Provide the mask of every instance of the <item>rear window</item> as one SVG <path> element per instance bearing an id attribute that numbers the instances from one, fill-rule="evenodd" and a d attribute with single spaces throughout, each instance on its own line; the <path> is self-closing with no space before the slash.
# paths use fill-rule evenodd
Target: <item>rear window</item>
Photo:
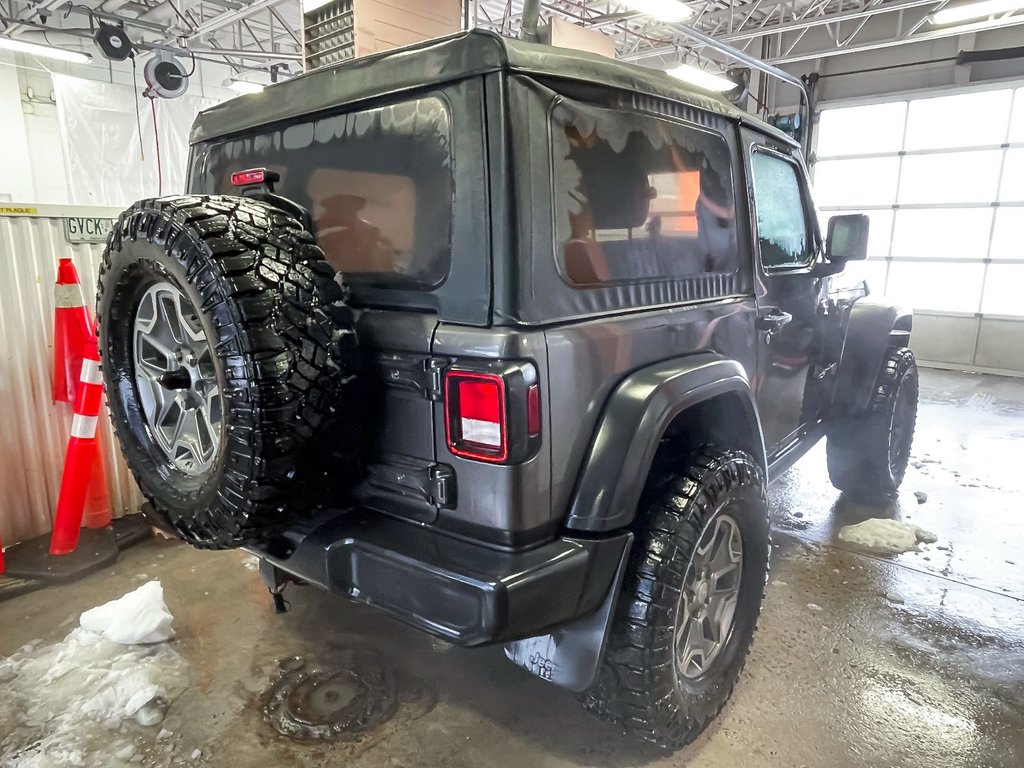
<path id="1" fill-rule="evenodd" d="M 710 274 L 734 274 L 739 270 L 732 171 L 728 144 L 720 134 L 697 127 L 640 114 L 562 104 L 553 109 L 553 158 L 556 238 L 561 272 L 571 284 L 581 287 L 611 283 L 684 278 Z"/>
<path id="2" fill-rule="evenodd" d="M 413 101 L 299 123 L 257 135 L 199 145 L 195 150 L 190 186 L 194 193 L 232 194 L 231 173 L 247 168 L 266 167 L 279 173 L 282 179 L 274 190 L 312 211 L 319 243 L 333 267 L 342 272 L 349 283 L 429 291 L 443 282 L 450 268 L 451 217 L 454 188 L 450 133 L 450 113 L 444 100 L 433 96 Z"/>

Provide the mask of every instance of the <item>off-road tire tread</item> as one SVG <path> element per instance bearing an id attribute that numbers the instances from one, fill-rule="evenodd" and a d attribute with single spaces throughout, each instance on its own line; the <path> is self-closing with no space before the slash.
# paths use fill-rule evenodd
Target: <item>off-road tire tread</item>
<path id="1" fill-rule="evenodd" d="M 159 246 L 183 267 L 188 280 L 203 301 L 196 309 L 209 317 L 216 334 L 210 345 L 223 364 L 225 383 L 222 395 L 231 413 L 216 498 L 183 514 L 180 499 L 168 499 L 166 486 L 158 491 L 153 476 L 130 458 L 138 453 L 121 407 L 112 402 L 114 429 L 136 481 L 157 514 L 191 544 L 205 548 L 230 548 L 261 541 L 286 522 L 286 510 L 297 511 L 308 496 L 298 480 L 311 456 L 304 450 L 345 407 L 345 391 L 358 367 L 356 339 L 343 289 L 314 238 L 295 218 L 268 204 L 250 198 L 219 196 L 184 196 L 142 200 L 121 214 L 104 250 L 97 289 L 100 314 L 118 311 L 117 294 L 133 276 L 132 265 L 112 273 L 112 257 L 127 241 L 144 240 Z M 108 393 L 116 391 L 107 365 L 103 365 Z M 111 346 L 101 327 L 101 353 Z"/>
<path id="2" fill-rule="evenodd" d="M 909 451 L 897 466 L 889 468 L 888 453 L 891 412 L 900 381 L 910 373 L 917 379 L 916 361 L 911 350 L 905 347 L 890 347 L 887 352 L 867 409 L 863 414 L 843 420 L 829 431 L 826 449 L 828 470 L 831 482 L 838 489 L 854 498 L 872 502 L 895 495 L 905 475 L 909 461 Z M 912 444 L 916 426 L 916 405 L 908 439 Z"/>
<path id="3" fill-rule="evenodd" d="M 681 464 L 687 468 L 680 474 L 654 482 L 653 502 L 641 510 L 635 530 L 637 538 L 597 683 L 583 697 L 584 706 L 596 715 L 623 727 L 627 732 L 672 751 L 694 740 L 726 705 L 750 649 L 749 643 L 743 648 L 722 689 L 717 692 L 713 706 L 698 712 L 685 712 L 673 706 L 672 698 L 664 693 L 673 687 L 672 655 L 673 617 L 678 598 L 678 589 L 670 586 L 675 581 L 681 585 L 689 559 L 709 518 L 717 508 L 720 499 L 744 485 L 758 486 L 768 531 L 766 485 L 762 470 L 753 457 L 743 451 L 721 451 L 705 448 Z M 763 602 L 764 586 L 758 600 Z"/>

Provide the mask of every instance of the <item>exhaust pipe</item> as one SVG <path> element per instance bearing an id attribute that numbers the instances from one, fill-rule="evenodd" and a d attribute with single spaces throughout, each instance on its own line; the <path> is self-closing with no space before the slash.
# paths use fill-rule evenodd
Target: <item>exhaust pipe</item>
<path id="1" fill-rule="evenodd" d="M 538 28 L 540 7 L 540 0 L 525 0 L 521 25 L 520 39 L 529 42 L 539 42 Z"/>

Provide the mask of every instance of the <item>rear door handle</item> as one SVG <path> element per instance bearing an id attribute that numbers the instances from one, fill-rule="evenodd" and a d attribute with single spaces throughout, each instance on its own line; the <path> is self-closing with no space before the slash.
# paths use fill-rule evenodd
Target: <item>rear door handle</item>
<path id="1" fill-rule="evenodd" d="M 770 334 L 779 330 L 793 319 L 791 314 L 783 311 L 776 307 L 768 307 L 757 318 L 756 323 L 756 327 L 760 330 L 766 331 Z"/>

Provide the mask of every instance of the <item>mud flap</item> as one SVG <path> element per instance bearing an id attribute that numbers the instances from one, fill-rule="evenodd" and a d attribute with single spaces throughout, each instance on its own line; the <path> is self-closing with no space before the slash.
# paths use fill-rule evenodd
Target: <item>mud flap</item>
<path id="1" fill-rule="evenodd" d="M 589 688 L 596 679 L 603 657 L 610 628 L 618 600 L 633 541 L 633 534 L 629 534 L 610 588 L 599 608 L 591 614 L 563 626 L 549 634 L 527 638 L 504 645 L 506 656 L 515 664 L 538 677 L 575 692 L 582 692 Z"/>

